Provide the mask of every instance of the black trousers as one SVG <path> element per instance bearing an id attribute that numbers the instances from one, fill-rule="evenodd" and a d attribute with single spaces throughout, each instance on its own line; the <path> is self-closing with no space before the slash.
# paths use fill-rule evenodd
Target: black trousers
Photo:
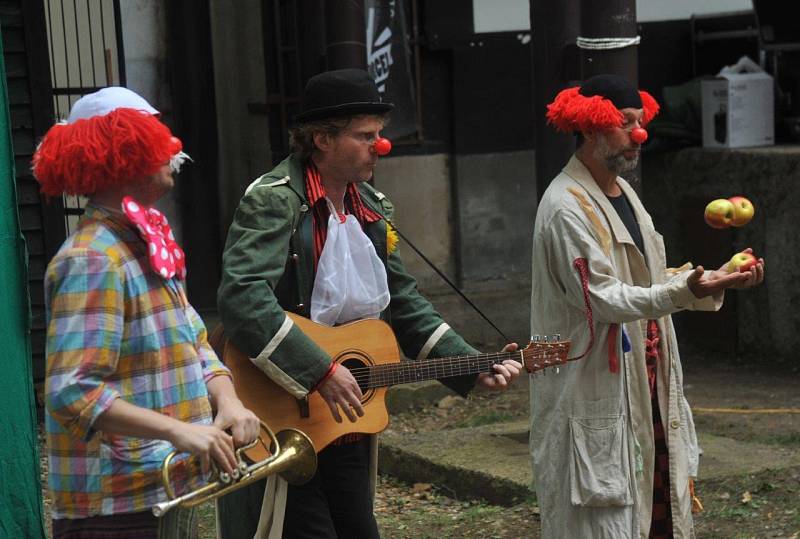
<path id="1" fill-rule="evenodd" d="M 318 454 L 318 467 L 315 476 L 305 485 L 288 487 L 286 511 L 283 532 L 283 539 L 379 539 L 379 534 L 373 512 L 373 501 L 369 491 L 369 438 L 357 442 L 330 446 Z M 262 481 L 226 496 L 220 500 L 220 526 L 223 539 L 251 539 L 255 533 L 259 518 L 265 483 Z"/>
<path id="2" fill-rule="evenodd" d="M 330 446 L 319 454 L 318 468 L 314 477 L 308 484 L 288 487 L 287 506 L 283 535 L 284 539 L 378 539 L 379 535 L 373 512 L 373 501 L 369 491 L 369 438 L 352 443 Z"/>

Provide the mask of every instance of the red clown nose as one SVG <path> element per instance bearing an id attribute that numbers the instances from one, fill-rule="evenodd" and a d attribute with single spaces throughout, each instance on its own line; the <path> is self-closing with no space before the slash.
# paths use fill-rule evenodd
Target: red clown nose
<path id="1" fill-rule="evenodd" d="M 388 155 L 392 148 L 391 142 L 388 139 L 381 137 L 374 142 L 373 147 L 379 156 L 383 156 Z"/>
<path id="2" fill-rule="evenodd" d="M 173 155 L 177 154 L 182 151 L 182 142 L 177 137 L 173 136 L 170 139 L 171 152 Z"/>
<path id="3" fill-rule="evenodd" d="M 646 130 L 642 128 L 635 128 L 630 132 L 630 137 L 632 141 L 638 144 L 643 144 L 648 138 L 648 134 Z"/>

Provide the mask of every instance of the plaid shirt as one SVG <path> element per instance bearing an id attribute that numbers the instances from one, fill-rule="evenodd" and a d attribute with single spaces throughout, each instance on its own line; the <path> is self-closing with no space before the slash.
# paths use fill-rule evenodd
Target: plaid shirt
<path id="1" fill-rule="evenodd" d="M 76 231 L 70 236 L 47 267 L 45 289 L 48 308 L 46 400 L 46 425 L 49 465 L 49 484 L 53 496 L 53 518 L 73 518 L 143 511 L 166 498 L 160 479 L 161 462 L 173 448 L 167 441 L 120 436 L 93 430 L 93 422 L 118 398 L 187 422 L 209 424 L 213 418 L 206 385 L 216 375 L 230 375 L 207 343 L 204 323 L 188 302 L 182 283 L 176 279 L 165 280 L 150 269 L 146 245 L 123 215 L 89 205 Z M 175 469 L 177 493 L 197 486 L 202 480 L 194 458 L 187 467 L 184 454 Z"/>

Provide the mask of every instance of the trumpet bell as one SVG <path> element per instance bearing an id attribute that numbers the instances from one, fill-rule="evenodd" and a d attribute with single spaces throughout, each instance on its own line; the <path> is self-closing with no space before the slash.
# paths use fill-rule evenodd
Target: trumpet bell
<path id="1" fill-rule="evenodd" d="M 317 465 L 317 455 L 312 442 L 303 432 L 293 429 L 287 429 L 277 433 L 277 438 L 281 448 L 281 458 L 290 464 L 277 473 L 282 478 L 290 484 L 295 485 L 303 485 L 312 479 L 316 471 Z"/>
<path id="2" fill-rule="evenodd" d="M 176 453 L 171 453 L 164 461 L 162 468 L 162 479 L 169 500 L 154 505 L 152 511 L 158 518 L 175 506 L 192 507 L 223 496 L 276 473 L 290 484 L 299 485 L 307 482 L 315 475 L 317 464 L 317 455 L 313 444 L 307 435 L 297 429 L 287 429 L 274 434 L 262 421 L 262 430 L 268 434 L 272 443 L 266 444 L 259 438 L 251 445 L 236 451 L 240 461 L 235 474 L 229 475 L 223 479 L 222 474 L 217 473 L 217 479 L 195 490 L 178 497 L 174 493 L 170 482 L 169 467 L 171 460 Z M 243 453 L 257 443 L 269 447 L 268 456 L 262 460 L 250 463 L 246 462 Z"/>

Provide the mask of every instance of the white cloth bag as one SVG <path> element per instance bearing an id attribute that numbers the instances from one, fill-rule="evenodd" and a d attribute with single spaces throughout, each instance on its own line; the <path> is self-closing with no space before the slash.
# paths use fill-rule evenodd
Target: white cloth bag
<path id="1" fill-rule="evenodd" d="M 311 319 L 316 322 L 330 326 L 360 319 L 377 318 L 388 305 L 390 297 L 385 266 L 377 255 L 373 244 L 363 231 L 357 219 L 352 215 L 347 215 L 344 221 L 340 221 L 339 215 L 330 201 L 326 198 L 330 212 L 326 241 L 319 260 L 311 300 Z"/>

